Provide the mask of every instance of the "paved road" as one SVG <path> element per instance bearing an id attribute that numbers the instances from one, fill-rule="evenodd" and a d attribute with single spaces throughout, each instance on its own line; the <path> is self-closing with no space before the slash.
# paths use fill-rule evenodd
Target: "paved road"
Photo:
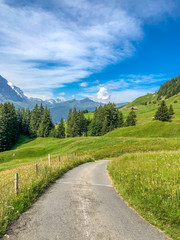
<path id="1" fill-rule="evenodd" d="M 122 201 L 112 186 L 106 171 L 106 166 L 109 161 L 99 161 L 92 163 L 87 163 L 76 168 L 68 172 L 51 187 L 46 192 L 39 200 L 12 225 L 7 234 L 9 235 L 3 239 L 18 240 L 84 240 L 88 239 L 93 240 L 169 240 L 154 227 L 149 224 L 141 218 Z"/>

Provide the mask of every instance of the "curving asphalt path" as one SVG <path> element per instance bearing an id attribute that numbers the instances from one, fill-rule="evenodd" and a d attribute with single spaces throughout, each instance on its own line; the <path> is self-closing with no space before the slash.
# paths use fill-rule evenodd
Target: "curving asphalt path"
<path id="1" fill-rule="evenodd" d="M 93 240 L 169 240 L 166 236 L 140 217 L 123 202 L 112 186 L 106 171 L 106 166 L 109 161 L 96 161 L 98 162 L 86 163 L 68 172 L 47 190 L 31 208 L 27 211 L 12 225 L 3 239 L 16 240 L 84 240 L 88 239 Z"/>

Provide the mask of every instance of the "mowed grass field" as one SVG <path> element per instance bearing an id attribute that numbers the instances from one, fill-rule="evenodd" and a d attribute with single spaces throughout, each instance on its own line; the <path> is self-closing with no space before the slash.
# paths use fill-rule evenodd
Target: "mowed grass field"
<path id="1" fill-rule="evenodd" d="M 13 184 L 15 172 L 25 171 L 24 177 L 33 172 L 31 181 L 31 185 L 25 186 L 24 191 L 20 197 L 16 198 L 13 191 L 13 196 L 9 201 L 14 200 L 7 207 L 6 211 L 2 213 L 0 224 L 1 235 L 11 220 L 9 217 L 14 208 L 19 212 L 16 217 L 29 206 L 46 187 L 64 172 L 81 163 L 92 160 L 112 159 L 108 169 L 113 182 L 122 197 L 146 219 L 163 230 L 174 239 L 180 240 L 179 218 L 180 201 L 179 197 L 180 185 L 180 151 L 180 96 L 175 96 L 167 100 L 167 105 L 172 104 L 175 112 L 172 122 L 161 122 L 153 120 L 154 114 L 158 107 L 158 103 L 154 104 L 148 102 L 156 101 L 157 94 L 149 94 L 135 100 L 135 101 L 120 109 L 123 113 L 125 120 L 133 105 L 138 107 L 137 116 L 137 126 L 117 129 L 101 137 L 84 137 L 60 139 L 52 138 L 41 138 L 31 139 L 22 136 L 19 140 L 18 144 L 10 151 L 0 153 L 0 175 L 1 183 L 6 184 Z M 54 173 L 46 169 L 48 167 L 43 168 L 40 183 L 36 180 L 35 169 L 35 163 L 43 166 L 48 164 L 48 154 L 51 154 L 51 158 L 56 160 L 56 166 L 59 154 L 62 158 L 66 158 L 68 152 L 69 162 L 61 172 L 58 165 Z M 93 118 L 93 113 L 87 113 L 86 117 Z M 27 193 L 33 189 L 33 194 L 28 197 Z M 16 205 L 24 207 L 17 210 Z M 72 157 L 76 152 L 77 160 Z M 141 105 L 147 100 L 148 105 Z M 177 103 L 173 103 L 176 99 Z M 18 199 L 18 204 L 15 200 Z"/>

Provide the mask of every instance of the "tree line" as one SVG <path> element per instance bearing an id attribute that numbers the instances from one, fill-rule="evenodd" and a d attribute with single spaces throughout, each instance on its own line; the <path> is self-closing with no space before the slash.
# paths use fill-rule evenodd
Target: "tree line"
<path id="1" fill-rule="evenodd" d="M 172 104 L 171 103 L 168 110 L 168 108 L 164 100 L 163 100 L 160 105 L 160 106 L 156 112 L 154 116 L 155 121 L 156 120 L 165 121 L 171 121 L 172 116 L 175 114 L 174 111 Z"/>
<path id="2" fill-rule="evenodd" d="M 17 141 L 20 135 L 24 135 L 32 137 L 46 137 L 50 136 L 63 138 L 65 135 L 65 129 L 63 120 L 62 118 L 59 124 L 55 128 L 51 118 L 50 110 L 46 107 L 44 108 L 42 104 L 38 107 L 37 103 L 31 112 L 29 108 L 23 109 L 18 108 L 17 111 L 12 103 L 5 103 L 0 105 L 0 151 L 9 150 Z"/>
<path id="3" fill-rule="evenodd" d="M 77 112 L 76 108 L 69 110 L 68 118 L 66 123 L 61 119 L 59 124 L 55 126 L 52 121 L 50 110 L 43 106 L 42 104 L 38 107 L 37 103 L 32 111 L 29 108 L 15 109 L 14 105 L 10 103 L 0 104 L 0 151 L 4 151 L 10 149 L 17 141 L 20 135 L 25 135 L 31 137 L 50 137 L 48 136 L 59 138 L 71 137 L 84 136 L 100 136 L 105 134 L 117 128 L 124 127 L 132 126 L 136 125 L 136 115 L 134 111 L 131 111 L 125 122 L 124 120 L 122 112 L 119 111 L 113 103 L 109 103 L 105 105 L 95 109 L 93 119 L 86 118 L 84 114 L 88 112 L 84 110 L 78 111 Z M 65 128 L 65 124 L 66 124 L 66 131 Z"/>
<path id="4" fill-rule="evenodd" d="M 162 99 L 160 98 L 164 96 L 165 96 L 166 99 L 179 93 L 180 91 L 180 75 L 176 76 L 178 77 L 173 78 L 170 80 L 161 85 L 159 90 L 158 93 L 158 100 Z"/>
<path id="5" fill-rule="evenodd" d="M 88 118 L 88 119 L 84 117 L 83 111 L 78 111 L 75 109 L 72 111 L 70 108 L 67 121 L 67 137 L 86 136 L 100 136 L 105 134 L 113 130 L 121 127 L 125 127 L 132 126 L 136 125 L 136 115 L 134 111 L 131 111 L 128 116 L 125 122 L 124 121 L 123 115 L 121 111 L 119 111 L 113 103 L 109 103 L 95 109 L 93 118 L 92 119 Z"/>

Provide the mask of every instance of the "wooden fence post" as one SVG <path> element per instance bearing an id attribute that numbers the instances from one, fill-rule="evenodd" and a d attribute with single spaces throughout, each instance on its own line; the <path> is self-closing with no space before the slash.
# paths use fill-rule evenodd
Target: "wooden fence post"
<path id="1" fill-rule="evenodd" d="M 36 178 L 38 175 L 38 164 L 36 164 Z"/>
<path id="2" fill-rule="evenodd" d="M 60 163 L 60 154 L 58 159 L 59 161 L 59 165 Z"/>
<path id="3" fill-rule="evenodd" d="M 15 173 L 15 194 L 18 195 L 18 189 L 19 191 L 18 182 L 18 173 Z"/>
<path id="4" fill-rule="evenodd" d="M 50 168 L 51 164 L 51 156 L 52 155 L 48 154 L 49 166 Z"/>

